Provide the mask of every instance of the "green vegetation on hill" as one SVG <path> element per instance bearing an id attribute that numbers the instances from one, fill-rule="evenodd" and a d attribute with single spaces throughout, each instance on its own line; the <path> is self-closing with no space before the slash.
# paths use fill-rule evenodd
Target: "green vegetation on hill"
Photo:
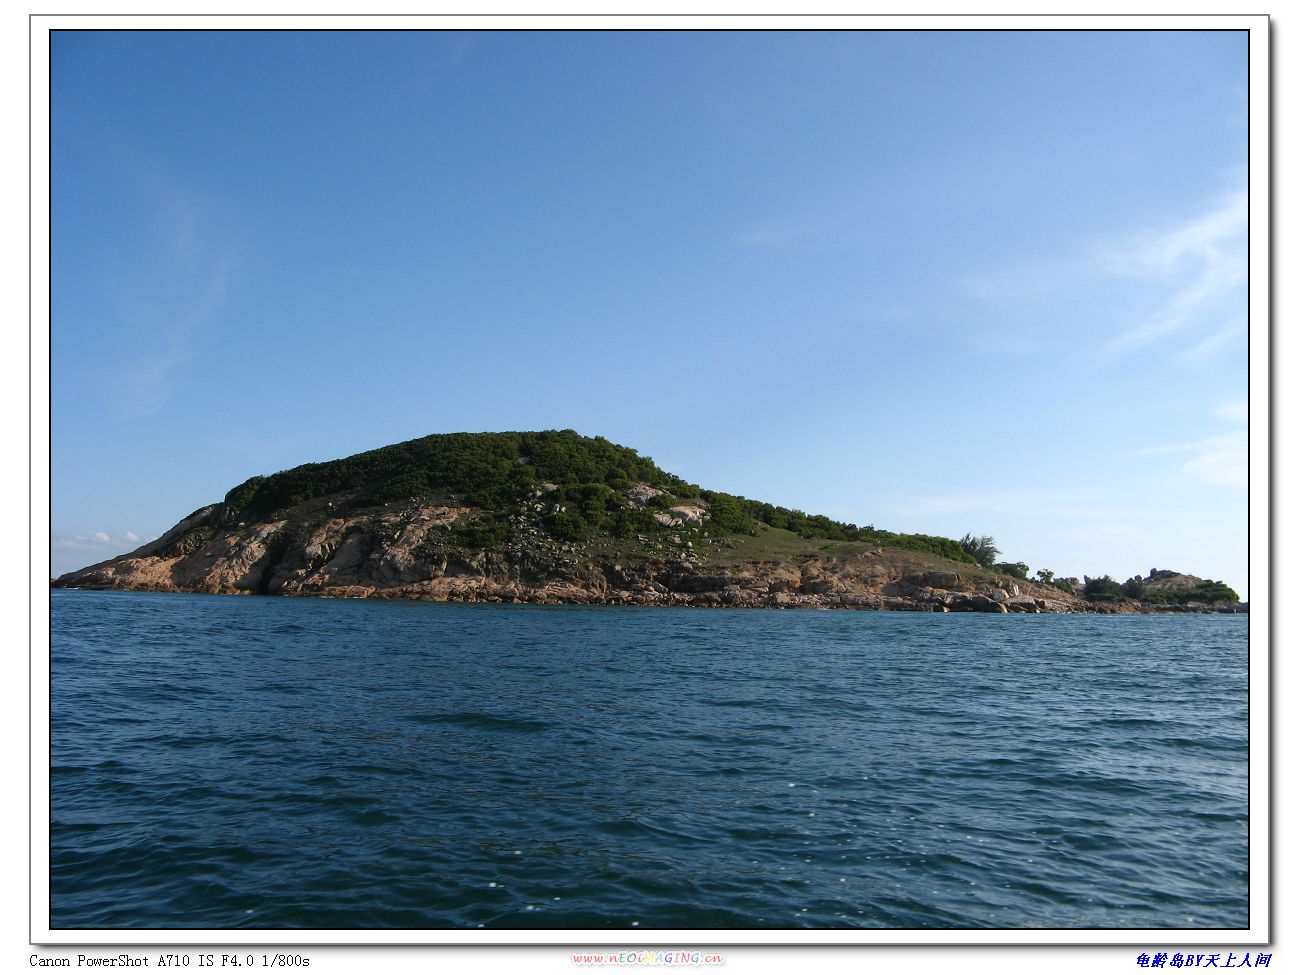
<path id="1" fill-rule="evenodd" d="M 1173 605 L 1192 603 L 1240 602 L 1237 592 L 1221 581 L 1212 581 L 1169 570 L 1152 568 L 1145 579 L 1138 575 L 1131 578 L 1124 584 L 1125 594 L 1152 604 Z"/>
<path id="2" fill-rule="evenodd" d="M 1141 598 L 1144 602 L 1165 605 L 1175 605 L 1191 603 L 1241 602 L 1237 592 L 1222 582 L 1206 580 L 1191 588 L 1181 589 L 1147 590 Z"/>
<path id="3" fill-rule="evenodd" d="M 1221 581 L 1200 580 L 1193 585 L 1174 588 L 1150 588 L 1150 581 L 1135 576 L 1122 584 L 1107 575 L 1097 578 L 1085 577 L 1084 596 L 1090 600 L 1097 602 L 1113 602 L 1126 598 L 1157 605 L 1183 605 L 1194 603 L 1240 602 L 1239 594 Z"/>
<path id="4" fill-rule="evenodd" d="M 848 523 L 698 487 L 658 468 L 651 459 L 599 437 L 586 438 L 571 430 L 553 431 L 432 435 L 328 462 L 307 464 L 266 477 L 253 477 L 228 492 L 220 516 L 223 525 L 264 518 L 319 498 L 351 494 L 350 507 L 365 508 L 429 495 L 458 500 L 484 513 L 456 530 L 459 542 L 480 549 L 498 544 L 507 536 L 510 511 L 529 501 L 540 507 L 539 522 L 551 536 L 575 543 L 602 534 L 624 539 L 662 531 L 653 514 L 678 504 L 703 500 L 709 508 L 708 528 L 716 534 L 755 534 L 760 523 L 808 538 L 858 542 L 933 554 L 956 561 L 979 565 L 987 550 L 971 550 L 957 540 L 921 534 L 903 534 Z M 636 483 L 646 483 L 665 493 L 649 499 L 642 508 L 628 506 L 625 493 Z"/>
<path id="5" fill-rule="evenodd" d="M 493 508 L 512 503 L 548 481 L 563 489 L 607 487 L 618 491 L 638 481 L 685 493 L 693 487 L 659 469 L 652 460 L 601 438 L 586 438 L 568 430 L 531 433 L 495 433 L 434 435 L 361 453 L 335 461 L 307 464 L 266 477 L 253 477 L 227 494 L 225 520 L 267 515 L 313 499 L 350 491 L 362 491 L 353 501 L 356 506 L 377 505 L 433 492 L 456 496 L 476 507 Z"/>
<path id="6" fill-rule="evenodd" d="M 902 534 L 876 528 L 871 525 L 860 527 L 852 523 L 837 522 L 823 515 L 809 515 L 803 512 L 734 496 L 705 491 L 701 496 L 711 504 L 711 515 L 719 525 L 729 531 L 753 534 L 755 520 L 774 528 L 784 529 L 804 538 L 859 542 L 900 549 L 934 554 L 955 561 L 980 564 L 957 540 L 922 534 Z M 722 518 L 718 517 L 720 503 Z"/>

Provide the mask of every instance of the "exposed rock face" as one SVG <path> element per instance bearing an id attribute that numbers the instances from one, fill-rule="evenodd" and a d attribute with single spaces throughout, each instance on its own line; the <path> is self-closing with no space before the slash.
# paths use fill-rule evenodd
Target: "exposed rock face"
<path id="1" fill-rule="evenodd" d="M 789 608 L 834 608 L 952 612 L 1078 612 L 1091 608 L 1082 600 L 1027 582 L 1025 594 L 1008 592 L 1008 579 L 926 568 L 914 553 L 872 548 L 849 556 L 810 557 L 795 565 L 790 560 L 710 561 L 695 553 L 692 539 L 707 548 L 707 512 L 702 506 L 662 513 L 687 524 L 688 538 L 667 536 L 681 554 L 641 558 L 635 564 L 588 555 L 582 548 L 536 534 L 476 552 L 447 543 L 447 529 L 472 515 L 472 508 L 452 505 L 415 505 L 392 511 L 336 516 L 333 504 L 310 526 L 287 518 L 221 529 L 218 506 L 201 509 L 159 539 L 117 559 L 65 575 L 54 585 L 85 588 L 473 601 Z"/>

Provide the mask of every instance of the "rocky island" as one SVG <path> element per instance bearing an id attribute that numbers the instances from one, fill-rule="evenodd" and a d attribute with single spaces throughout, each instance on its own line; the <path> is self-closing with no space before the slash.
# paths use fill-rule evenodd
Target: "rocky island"
<path id="1" fill-rule="evenodd" d="M 1024 563 L 995 563 L 991 539 L 955 539 L 862 527 L 698 487 L 666 472 L 632 449 L 566 430 L 529 433 L 440 434 L 249 480 L 231 490 L 221 502 L 198 508 L 165 534 L 128 554 L 66 574 L 51 583 L 66 588 L 501 602 L 1004 612 L 1244 612 L 1231 588 L 1195 577 L 1154 568 L 1146 579 L 1055 580 L 1048 571 L 1031 581 Z"/>

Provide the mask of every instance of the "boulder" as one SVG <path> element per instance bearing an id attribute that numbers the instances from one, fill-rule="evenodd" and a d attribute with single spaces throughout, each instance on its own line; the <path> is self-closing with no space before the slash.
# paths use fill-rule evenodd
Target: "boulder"
<path id="1" fill-rule="evenodd" d="M 805 575 L 800 585 L 800 591 L 805 594 L 814 594 L 819 595 L 831 593 L 835 587 L 834 579 L 818 575 Z"/>
<path id="2" fill-rule="evenodd" d="M 665 492 L 644 482 L 634 484 L 628 490 L 627 495 L 631 504 L 636 507 L 643 507 L 653 498 Z"/>
<path id="3" fill-rule="evenodd" d="M 702 507 L 694 505 L 682 505 L 669 509 L 683 524 L 698 527 L 703 525 L 704 520 L 707 516 L 705 511 Z"/>
<path id="4" fill-rule="evenodd" d="M 958 574 L 954 572 L 940 571 L 933 571 L 925 574 L 923 580 L 928 586 L 939 589 L 952 589 L 956 587 L 960 584 L 960 578 Z"/>

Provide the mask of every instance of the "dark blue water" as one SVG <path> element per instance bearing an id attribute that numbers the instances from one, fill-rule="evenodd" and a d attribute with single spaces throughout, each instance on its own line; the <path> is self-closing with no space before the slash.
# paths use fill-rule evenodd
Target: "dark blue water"
<path id="1" fill-rule="evenodd" d="M 501 606 L 53 591 L 52 606 L 51 896 L 53 927 L 451 928 L 1246 927 L 1246 619 L 1239 617 L 1102 617 Z"/>

